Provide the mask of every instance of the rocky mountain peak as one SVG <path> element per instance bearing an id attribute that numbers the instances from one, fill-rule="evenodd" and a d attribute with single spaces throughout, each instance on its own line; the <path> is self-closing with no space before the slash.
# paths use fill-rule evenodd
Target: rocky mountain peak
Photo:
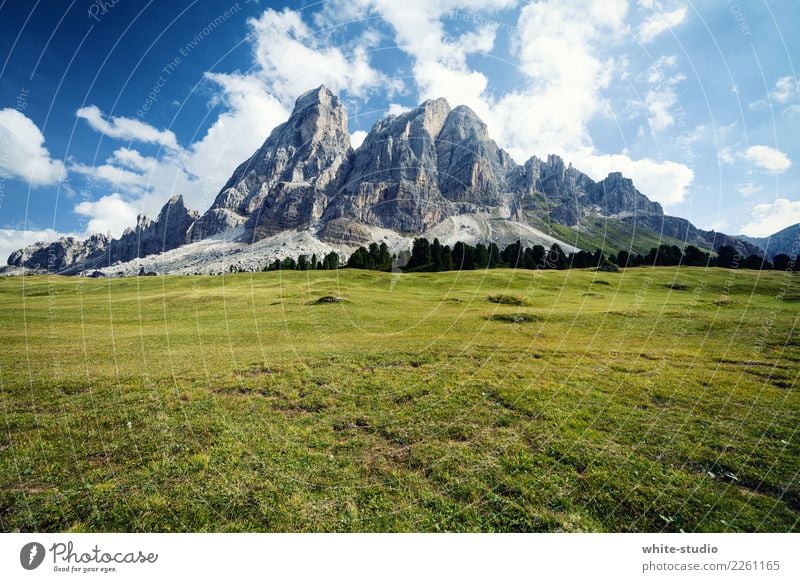
<path id="1" fill-rule="evenodd" d="M 301 148 L 304 144 L 312 145 L 326 140 L 336 146 L 344 142 L 349 146 L 349 137 L 346 112 L 339 98 L 323 85 L 300 96 L 296 101 L 294 109 L 287 124 L 294 131 L 299 139 Z"/>
<path id="2" fill-rule="evenodd" d="M 327 201 L 326 194 L 328 187 L 336 178 L 340 168 L 346 162 L 351 150 L 346 111 L 338 97 L 323 85 L 298 97 L 293 111 L 288 120 L 274 129 L 261 147 L 246 161 L 238 167 L 220 192 L 209 210 L 195 223 L 191 235 L 195 239 L 211 236 L 243 224 L 251 231 L 264 233 L 301 224 L 319 218 Z"/>
<path id="3" fill-rule="evenodd" d="M 426 100 L 418 108 L 407 113 L 412 119 L 418 119 L 421 124 L 423 130 L 429 135 L 435 138 L 441 130 L 451 110 L 450 106 L 446 99 L 442 98 Z"/>
<path id="4" fill-rule="evenodd" d="M 613 215 L 631 213 L 649 213 L 659 215 L 664 214 L 661 205 L 650 200 L 635 188 L 632 180 L 623 176 L 622 172 L 612 172 L 603 180 L 598 183 L 595 191 L 590 197 L 591 202 L 599 206 L 604 215 Z"/>

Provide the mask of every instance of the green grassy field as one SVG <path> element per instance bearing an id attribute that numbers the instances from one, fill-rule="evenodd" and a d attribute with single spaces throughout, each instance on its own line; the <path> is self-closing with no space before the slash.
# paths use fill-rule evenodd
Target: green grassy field
<path id="1" fill-rule="evenodd" d="M 475 272 L 397 275 L 362 271 L 262 273 L 212 277 L 149 277 L 109 280 L 46 277 L 0 279 L 0 427 L 0 530 L 94 531 L 800 531 L 800 401 L 797 379 L 800 368 L 800 278 L 782 273 L 675 268 L 641 269 L 616 273 L 493 270 Z M 341 303 L 315 304 L 324 295 L 342 296 Z"/>

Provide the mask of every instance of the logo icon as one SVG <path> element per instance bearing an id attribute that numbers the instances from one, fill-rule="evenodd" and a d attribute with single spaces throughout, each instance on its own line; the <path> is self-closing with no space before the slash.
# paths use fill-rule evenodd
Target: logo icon
<path id="1" fill-rule="evenodd" d="M 20 552 L 20 562 L 23 568 L 27 570 L 33 570 L 40 566 L 45 557 L 45 549 L 43 545 L 37 542 L 30 542 L 23 546 Z"/>

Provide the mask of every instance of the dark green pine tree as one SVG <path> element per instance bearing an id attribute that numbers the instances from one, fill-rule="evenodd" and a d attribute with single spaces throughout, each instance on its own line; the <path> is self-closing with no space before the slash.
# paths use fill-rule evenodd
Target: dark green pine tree
<path id="1" fill-rule="evenodd" d="M 519 267 L 523 257 L 523 249 L 521 243 L 518 239 L 516 242 L 506 246 L 502 253 L 502 263 L 506 266 L 513 268 Z"/>
<path id="2" fill-rule="evenodd" d="M 428 240 L 423 238 L 418 238 L 413 241 L 411 256 L 406 266 L 406 270 L 413 271 L 419 271 L 426 270 L 431 267 L 432 261 L 431 246 Z"/>
<path id="3" fill-rule="evenodd" d="M 381 243 L 379 247 L 378 259 L 376 263 L 376 269 L 383 270 L 387 271 L 391 269 L 392 263 L 392 256 L 385 241 Z"/>
<path id="4" fill-rule="evenodd" d="M 489 257 L 488 266 L 490 268 L 495 268 L 503 266 L 501 254 L 499 248 L 496 243 L 490 243 L 488 250 Z"/>
<path id="5" fill-rule="evenodd" d="M 566 269 L 568 265 L 567 262 L 567 258 L 564 252 L 558 244 L 554 243 L 547 254 L 546 262 L 549 268 L 554 269 Z"/>
<path id="6" fill-rule="evenodd" d="M 349 258 L 347 262 L 347 267 L 358 269 L 370 269 L 372 264 L 372 259 L 368 250 L 362 246 L 357 249 Z"/>
<path id="7" fill-rule="evenodd" d="M 474 257 L 474 264 L 476 269 L 481 269 L 488 268 L 489 264 L 489 250 L 483 243 L 478 243 L 475 248 Z"/>
<path id="8" fill-rule="evenodd" d="M 333 251 L 324 256 L 323 262 L 323 269 L 328 270 L 335 270 L 339 268 L 339 263 L 340 261 L 338 253 Z"/>

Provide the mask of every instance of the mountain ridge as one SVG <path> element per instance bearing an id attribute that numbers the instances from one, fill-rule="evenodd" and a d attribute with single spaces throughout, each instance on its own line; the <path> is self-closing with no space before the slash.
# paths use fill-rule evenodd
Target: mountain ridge
<path id="1" fill-rule="evenodd" d="M 345 251 L 374 240 L 391 241 L 396 249 L 410 246 L 411 237 L 457 226 L 467 238 L 481 242 L 511 242 L 514 237 L 536 244 L 557 242 L 572 248 L 565 234 L 591 231 L 598 216 L 629 235 L 628 247 L 636 249 L 636 230 L 713 250 L 734 241 L 755 254 L 764 253 L 750 241 L 696 228 L 686 219 L 665 215 L 662 206 L 641 193 L 630 179 L 614 171 L 598 183 L 554 154 L 543 160 L 534 156 L 520 165 L 490 138 L 488 127 L 468 106 L 451 107 L 445 99 L 431 99 L 406 112 L 378 120 L 358 148 L 352 149 L 345 108 L 339 98 L 323 85 L 299 96 L 287 121 L 275 127 L 251 157 L 238 165 L 209 208 L 202 215 L 185 207 L 182 196 L 172 196 L 154 221 L 142 216 L 118 240 L 95 234 L 82 242 L 70 237 L 51 243 L 36 243 L 10 254 L 8 265 L 68 274 L 110 267 L 162 254 L 161 271 L 170 272 L 169 251 L 211 239 L 252 245 L 239 248 L 240 255 L 258 247 L 261 260 L 276 253 L 293 251 L 283 236 L 278 247 L 271 246 L 270 239 L 289 232 L 303 233 L 304 247 Z"/>

